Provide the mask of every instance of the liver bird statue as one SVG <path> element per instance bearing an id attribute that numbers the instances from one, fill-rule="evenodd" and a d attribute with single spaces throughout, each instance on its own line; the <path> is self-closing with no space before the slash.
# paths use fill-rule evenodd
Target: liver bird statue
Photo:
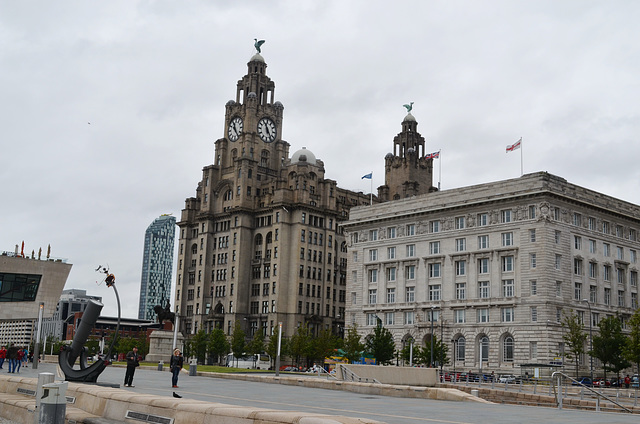
<path id="1" fill-rule="evenodd" d="M 402 106 L 406 108 L 408 113 L 410 113 L 412 109 L 412 106 L 414 102 L 410 102 L 410 104 L 406 104 Z"/>
<path id="2" fill-rule="evenodd" d="M 261 47 L 265 42 L 265 40 L 258 40 L 257 38 L 253 40 L 255 41 L 254 46 L 259 54 L 260 52 L 261 54 Z"/>

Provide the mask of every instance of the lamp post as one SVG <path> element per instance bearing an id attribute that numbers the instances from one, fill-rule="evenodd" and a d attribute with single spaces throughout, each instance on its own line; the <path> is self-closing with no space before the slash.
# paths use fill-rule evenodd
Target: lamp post
<path id="1" fill-rule="evenodd" d="M 430 359 L 430 367 L 433 367 L 434 361 L 434 337 L 433 324 L 434 312 L 435 306 L 431 306 L 431 312 L 430 316 L 431 326 L 431 338 Z"/>
<path id="2" fill-rule="evenodd" d="M 443 317 L 439 317 L 441 322 L 441 341 L 440 339 L 441 346 L 440 359 L 439 357 L 440 367 L 440 372 L 441 378 L 443 375 L 443 368 L 444 358 L 443 333 L 444 321 Z"/>
<path id="3" fill-rule="evenodd" d="M 455 369 L 456 361 L 456 357 L 457 353 L 456 348 L 456 340 L 454 339 L 451 340 L 453 347 L 452 355 L 453 369 L 453 379 L 455 379 L 456 375 Z"/>
<path id="4" fill-rule="evenodd" d="M 582 299 L 582 303 L 583 302 L 587 303 L 589 312 L 589 328 L 590 350 L 590 376 L 591 382 L 593 385 L 593 358 L 592 354 L 593 350 L 592 339 L 592 321 L 591 302 L 587 299 Z"/>
<path id="5" fill-rule="evenodd" d="M 38 368 L 39 356 L 39 350 L 40 336 L 42 325 L 43 314 L 44 308 L 44 302 L 40 302 L 39 307 L 38 320 L 37 324 L 36 337 L 34 348 L 33 362 L 32 366 L 33 370 Z"/>
<path id="6" fill-rule="evenodd" d="M 413 355 L 413 347 L 414 339 L 412 338 L 409 339 L 410 347 L 409 364 L 410 367 L 412 367 Z"/>
<path id="7" fill-rule="evenodd" d="M 278 322 L 278 338 L 277 353 L 275 362 L 276 370 L 276 376 L 279 376 L 280 364 L 281 343 L 282 337 L 282 322 Z"/>

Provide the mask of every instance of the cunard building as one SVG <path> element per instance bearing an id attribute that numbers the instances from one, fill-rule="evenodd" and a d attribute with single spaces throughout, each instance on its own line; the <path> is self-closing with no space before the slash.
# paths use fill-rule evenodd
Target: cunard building
<path id="1" fill-rule="evenodd" d="M 343 225 L 348 239 L 348 284 L 346 326 L 357 324 L 363 337 L 370 334 L 375 325 L 382 324 L 393 333 L 397 347 L 402 349 L 410 340 L 427 347 L 433 334 L 449 346 L 450 365 L 460 370 L 490 370 L 513 373 L 523 364 L 567 364 L 561 322 L 565 313 L 576 312 L 588 333 L 590 324 L 595 332 L 600 319 L 618 314 L 624 322 L 638 307 L 638 262 L 640 219 L 639 206 L 569 183 L 565 179 L 542 172 L 525 175 L 519 178 L 479 185 L 410 196 L 403 195 L 404 185 L 392 183 L 403 166 L 392 166 L 400 161 L 395 152 L 386 158 L 387 185 L 379 189 L 380 197 L 397 200 L 351 209 L 349 221 Z M 590 367 L 586 356 L 580 359 L 584 371 Z M 426 166 L 422 172 L 430 178 L 429 170 Z"/>
<path id="2" fill-rule="evenodd" d="M 269 336 L 282 321 L 284 335 L 292 335 L 298 326 L 308 324 L 313 333 L 328 327 L 339 335 L 343 328 L 346 291 L 347 249 L 339 224 L 347 219 L 350 206 L 369 204 L 369 196 L 339 188 L 336 181 L 326 178 L 323 162 L 304 147 L 289 155 L 290 144 L 282 139 L 284 106 L 275 97 L 275 84 L 266 74 L 267 64 L 259 53 L 250 58 L 246 74 L 237 83 L 235 98 L 225 105 L 225 127 L 221 129 L 222 135 L 215 143 L 215 163 L 204 167 L 195 197 L 187 198 L 179 223 L 179 251 L 175 299 L 174 303 L 185 334 L 193 334 L 202 329 L 210 331 L 217 326 L 230 335 L 237 321 L 250 336 L 261 328 Z"/>

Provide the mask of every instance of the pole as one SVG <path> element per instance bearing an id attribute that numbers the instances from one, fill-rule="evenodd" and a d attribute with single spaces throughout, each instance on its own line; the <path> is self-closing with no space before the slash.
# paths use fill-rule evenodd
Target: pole
<path id="1" fill-rule="evenodd" d="M 439 165 L 439 172 L 438 187 L 438 191 L 440 191 L 441 187 L 441 151 L 440 149 L 438 153 Z"/>
<path id="2" fill-rule="evenodd" d="M 279 322 L 278 325 L 279 326 L 278 333 L 278 339 L 277 352 L 275 364 L 276 368 L 276 376 L 279 376 L 280 364 L 281 345 L 282 333 L 282 322 Z"/>
<path id="3" fill-rule="evenodd" d="M 432 305 L 431 310 L 431 320 L 430 318 L 431 324 L 431 335 L 430 364 L 430 368 L 433 367 L 434 363 L 434 342 L 433 321 L 433 316 L 434 308 Z"/>
<path id="4" fill-rule="evenodd" d="M 521 149 L 520 147 L 521 153 L 521 176 L 523 176 L 523 146 L 522 137 L 520 138 L 521 142 Z"/>
<path id="5" fill-rule="evenodd" d="M 454 339 L 452 339 L 453 349 L 452 355 L 453 369 L 453 374 L 452 381 L 454 381 L 456 377 L 455 364 L 456 366 L 456 357 L 457 353 L 456 344 L 456 340 Z"/>
<path id="6" fill-rule="evenodd" d="M 439 361 L 440 361 L 440 373 L 442 379 L 443 373 L 444 351 L 443 340 L 443 331 L 444 321 L 441 316 L 440 318 L 441 324 L 441 341 L 440 339 L 441 345 L 441 349 Z"/>
<path id="7" fill-rule="evenodd" d="M 177 348 L 177 334 L 179 326 L 179 315 L 175 314 L 175 322 L 174 329 L 173 340 L 172 347 L 173 345 L 172 352 Z"/>
<path id="8" fill-rule="evenodd" d="M 413 338 L 411 338 L 409 342 L 410 342 L 410 351 L 409 366 L 412 367 L 413 355 Z"/>
<path id="9" fill-rule="evenodd" d="M 370 192 L 370 206 L 372 206 L 372 198 L 373 190 L 373 186 L 372 177 L 370 180 L 370 187 L 371 185 Z"/>
<path id="10" fill-rule="evenodd" d="M 36 339 L 34 348 L 33 363 L 32 365 L 33 369 L 37 369 L 39 360 L 39 350 L 40 336 L 42 325 L 43 314 L 44 306 L 44 302 L 40 302 L 38 315 L 38 319 L 36 335 Z"/>
<path id="11" fill-rule="evenodd" d="M 589 328 L 590 350 L 590 376 L 591 382 L 593 385 L 593 358 L 592 351 L 593 353 L 592 336 L 592 319 L 591 304 L 589 300 L 587 299 L 583 299 L 582 301 L 587 303 L 589 312 Z"/>

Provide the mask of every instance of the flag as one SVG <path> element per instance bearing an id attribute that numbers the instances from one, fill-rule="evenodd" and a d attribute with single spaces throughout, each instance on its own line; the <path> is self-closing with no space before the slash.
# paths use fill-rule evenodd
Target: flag
<path id="1" fill-rule="evenodd" d="M 521 147 L 522 139 L 521 137 L 517 142 L 512 145 L 508 145 L 506 148 L 506 153 L 519 149 Z"/>
<path id="2" fill-rule="evenodd" d="M 440 152 L 441 151 L 437 151 L 426 155 L 425 158 L 426 159 L 434 159 L 439 158 Z"/>
<path id="3" fill-rule="evenodd" d="M 363 179 L 372 179 L 372 172 L 368 174 L 367 174 L 360 178 Z"/>

